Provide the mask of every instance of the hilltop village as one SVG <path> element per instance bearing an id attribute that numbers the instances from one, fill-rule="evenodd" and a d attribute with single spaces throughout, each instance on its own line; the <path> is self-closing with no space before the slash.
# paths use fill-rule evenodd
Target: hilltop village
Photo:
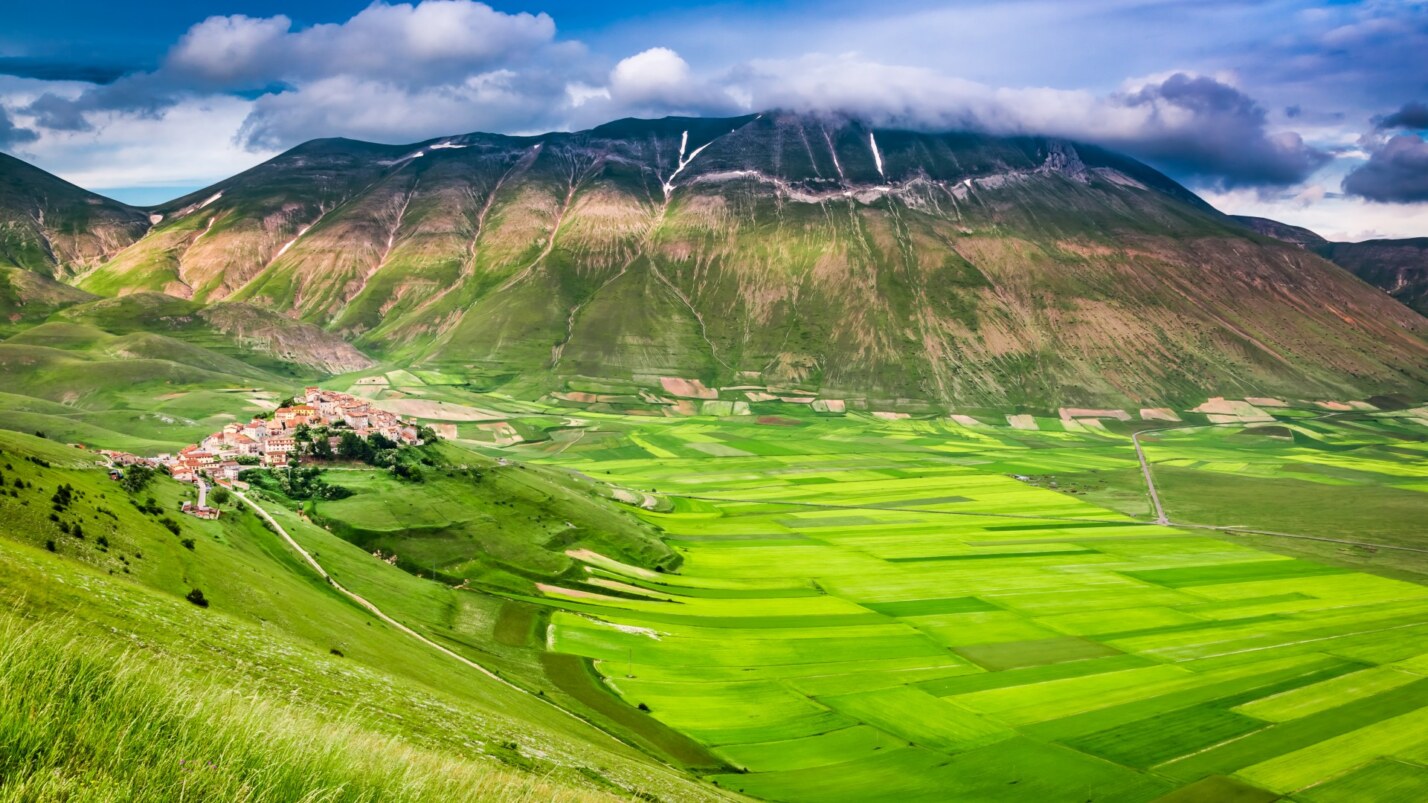
<path id="1" fill-rule="evenodd" d="M 304 428 L 325 428 L 351 431 L 363 439 L 380 436 L 396 444 L 414 445 L 421 443 L 419 426 L 392 413 L 371 407 L 368 401 L 348 394 L 307 386 L 302 394 L 272 412 L 271 418 L 257 417 L 246 423 L 233 423 L 176 453 L 146 458 L 124 452 L 103 451 L 117 475 L 125 466 L 140 465 L 165 469 L 178 481 L 197 484 L 200 492 L 198 505 L 185 504 L 184 511 L 204 518 L 215 518 L 218 512 L 206 505 L 207 480 L 229 487 L 246 487 L 238 478 L 241 472 L 256 466 L 267 467 L 283 466 L 300 454 L 299 431 Z M 328 435 L 329 445 L 335 449 L 340 441 L 340 435 Z"/>

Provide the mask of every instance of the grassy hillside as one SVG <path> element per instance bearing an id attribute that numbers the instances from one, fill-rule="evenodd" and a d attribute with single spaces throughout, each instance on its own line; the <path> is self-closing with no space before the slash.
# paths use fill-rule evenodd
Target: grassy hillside
<path id="1" fill-rule="evenodd" d="M 387 470 L 348 469 L 328 472 L 324 480 L 354 493 L 336 501 L 309 501 L 304 508 L 310 518 L 363 549 L 395 556 L 400 567 L 428 576 L 434 571 L 446 581 L 529 593 L 534 582 L 578 575 L 579 565 L 565 554 L 568 549 L 590 548 L 637 565 L 670 570 L 678 568 L 679 558 L 659 540 L 653 529 L 592 493 L 591 483 L 518 464 L 504 464 L 448 444 L 433 454 L 435 465 L 424 467 L 424 479 L 418 483 L 397 479 Z"/>
<path id="2" fill-rule="evenodd" d="M 0 357 L 0 426 L 18 431 L 41 432 L 58 440 L 153 454 L 191 443 L 241 416 L 270 410 L 283 396 L 330 373 L 370 367 L 373 361 L 340 338 L 272 312 L 240 304 L 202 305 L 157 294 L 133 294 L 116 299 L 100 299 L 32 273 L 13 269 L 0 273 L 0 313 L 9 305 L 8 325 L 0 326 Z"/>
<path id="3" fill-rule="evenodd" d="M 0 798 L 19 800 L 81 790 L 108 799 L 171 799 L 184 788 L 229 798 L 235 789 L 255 800 L 295 799 L 297 789 L 331 800 L 429 799 L 437 784 L 458 784 L 482 799 L 580 798 L 641 793 L 697 799 L 711 795 L 538 699 L 474 673 L 374 618 L 329 589 L 252 514 L 233 509 L 215 523 L 182 516 L 174 508 L 191 489 L 163 479 L 131 498 L 77 450 L 28 436 L 0 433 L 0 465 L 8 489 L 0 501 L 0 558 L 6 567 L 0 587 L 5 678 L 15 683 L 0 712 L 0 767 L 27 767 L 27 772 L 0 774 Z M 337 574 L 385 576 L 413 600 L 455 593 L 370 558 Z M 185 600 L 195 588 L 202 591 L 206 608 Z M 78 708 L 74 694 L 95 694 L 90 703 Z M 59 752 L 55 744 L 84 747 Z"/>

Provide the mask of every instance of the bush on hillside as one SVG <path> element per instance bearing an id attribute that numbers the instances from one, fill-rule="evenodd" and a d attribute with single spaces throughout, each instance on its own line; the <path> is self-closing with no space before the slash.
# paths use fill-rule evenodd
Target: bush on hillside
<path id="1" fill-rule="evenodd" d="M 139 465 L 133 465 L 126 468 L 120 481 L 120 485 L 129 493 L 136 494 L 144 489 L 151 481 L 155 473 L 153 469 L 147 466 Z"/>
<path id="2" fill-rule="evenodd" d="M 210 604 L 200 589 L 194 588 L 186 595 L 185 599 L 198 607 L 207 608 Z"/>

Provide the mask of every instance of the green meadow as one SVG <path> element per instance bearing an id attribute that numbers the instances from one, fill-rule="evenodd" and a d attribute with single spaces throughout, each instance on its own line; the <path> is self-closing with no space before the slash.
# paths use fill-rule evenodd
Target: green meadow
<path id="1" fill-rule="evenodd" d="M 1294 409 L 1268 434 L 1242 426 L 1167 431 L 1145 439 L 1162 498 L 1176 523 L 1272 530 L 1309 539 L 1154 525 L 1127 433 L 966 428 L 941 420 L 873 421 L 859 417 L 624 422 L 597 417 L 584 433 L 522 447 L 531 460 L 581 472 L 658 504 L 630 508 L 661 531 L 682 560 L 677 574 L 653 572 L 600 556 L 585 556 L 585 576 L 527 600 L 550 609 L 547 648 L 587 663 L 619 699 L 703 745 L 733 769 L 706 776 L 723 788 L 775 800 L 1368 800 L 1390 791 L 1416 798 L 1428 787 L 1428 589 L 1417 583 L 1418 555 L 1393 546 L 1427 548 L 1421 523 L 1428 520 L 1428 425 L 1383 414 L 1325 418 Z"/>
<path id="2" fill-rule="evenodd" d="M 56 796 L 94 783 L 111 797 L 164 799 L 188 777 L 166 761 L 180 754 L 213 763 L 203 794 L 284 800 L 296 789 L 327 789 L 318 799 L 552 799 L 630 796 L 676 800 L 745 796 L 770 800 L 1339 801 L 1421 798 L 1428 790 L 1428 488 L 1428 418 L 1421 411 L 1330 413 L 1309 404 L 1274 410 L 1275 421 L 1207 427 L 1205 417 L 1075 427 L 1038 414 L 1038 430 L 1013 429 L 991 411 L 976 411 L 978 427 L 931 415 L 896 420 L 770 405 L 743 416 L 639 417 L 484 394 L 433 371 L 386 371 L 380 384 L 355 373 L 324 384 L 421 411 L 448 439 L 419 451 L 419 482 L 361 465 L 329 465 L 323 479 L 351 493 L 340 499 L 290 500 L 269 485 L 250 494 L 338 582 L 398 621 L 493 673 L 487 677 L 397 631 L 324 584 L 256 515 L 234 506 L 217 523 L 182 518 L 172 533 L 144 499 L 167 511 L 192 492 L 163 478 L 131 499 L 81 450 L 24 434 L 0 437 L 5 476 L 37 486 L 2 495 L 5 678 L 53 716 L 43 724 L 49 743 L 83 740 L 92 759 L 47 749 L 12 725 L 0 754 L 47 772 L 0 784 L 0 800 Z M 253 402 L 201 384 L 162 402 L 198 423 Z M 113 737 L 128 721 L 153 720 L 148 741 L 179 746 L 150 754 L 112 752 Z M 87 683 L 104 687 L 104 718 L 91 730 L 56 701 L 89 694 Z M 1171 526 L 1157 525 L 1129 434 L 1138 429 Z M 0 399 L 18 413 L 79 420 L 75 404 L 14 395 Z M 63 482 L 79 491 L 73 510 L 51 520 L 50 493 Z M 161 666 L 177 666 L 176 709 L 156 690 Z M 73 515 L 85 522 L 83 540 L 56 529 Z M 233 688 L 261 703 L 258 714 L 233 704 Z M 393 757 L 375 769 L 352 744 Z M 36 668 L 51 663 L 63 685 L 45 685 Z M 212 603 L 201 610 L 183 599 L 196 586 Z M 160 444 L 174 429 L 131 430 Z"/>

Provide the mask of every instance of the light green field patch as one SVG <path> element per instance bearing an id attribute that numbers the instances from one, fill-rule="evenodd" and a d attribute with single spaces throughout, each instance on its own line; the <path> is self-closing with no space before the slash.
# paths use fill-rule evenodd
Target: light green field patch
<path id="1" fill-rule="evenodd" d="M 1004 611 L 983 611 L 976 612 L 907 617 L 905 621 L 946 647 L 960 647 L 980 644 L 1025 641 L 1054 638 L 1057 634 L 1013 613 Z"/>
<path id="2" fill-rule="evenodd" d="M 1289 793 L 1337 776 L 1374 759 L 1428 746 L 1428 709 L 1419 709 L 1335 737 L 1248 767 L 1236 774 L 1255 784 L 1281 793 Z"/>
<path id="3" fill-rule="evenodd" d="M 755 772 L 768 772 L 812 768 L 849 761 L 877 752 L 906 746 L 906 741 L 867 725 L 858 725 L 800 739 L 746 744 L 726 745 L 715 751 L 734 765 Z"/>
<path id="4" fill-rule="evenodd" d="M 960 751 L 1006 739 L 1014 735 L 1010 729 L 942 699 L 910 687 L 897 687 L 889 689 L 823 697 L 818 700 L 831 709 L 900 737 L 916 745 L 941 750 Z"/>
<path id="5" fill-rule="evenodd" d="M 1360 803 L 1364 801 L 1417 801 L 1428 800 L 1428 768 L 1389 759 L 1380 759 L 1345 775 L 1300 793 L 1298 797 L 1311 803 Z"/>
<path id="6" fill-rule="evenodd" d="M 1237 706 L 1234 710 L 1245 715 L 1272 722 L 1281 722 L 1327 710 L 1418 680 L 1420 676 L 1386 667 L 1375 667 Z"/>

